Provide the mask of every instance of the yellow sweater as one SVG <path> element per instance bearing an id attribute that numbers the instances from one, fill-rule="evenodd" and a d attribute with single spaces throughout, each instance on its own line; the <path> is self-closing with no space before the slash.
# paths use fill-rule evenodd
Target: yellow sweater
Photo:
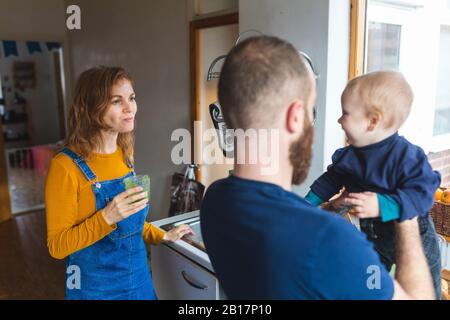
<path id="1" fill-rule="evenodd" d="M 100 210 L 96 212 L 95 197 L 91 187 L 92 183 L 88 181 L 72 159 L 64 154 L 59 154 L 52 159 L 46 183 L 45 195 L 47 226 L 47 243 L 51 257 L 62 259 L 71 254 L 87 247 L 103 238 L 116 229 L 116 225 L 109 226 L 104 219 Z M 110 180 L 125 176 L 130 170 L 124 160 L 122 150 L 118 147 L 114 154 L 93 154 L 86 162 L 97 177 L 99 181 Z M 146 243 L 159 244 L 165 233 L 145 221 L 143 232 L 143 237 Z"/>

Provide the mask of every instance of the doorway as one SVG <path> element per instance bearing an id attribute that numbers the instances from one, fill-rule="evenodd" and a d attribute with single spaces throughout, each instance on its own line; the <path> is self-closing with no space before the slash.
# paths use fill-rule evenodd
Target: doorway
<path id="1" fill-rule="evenodd" d="M 194 121 L 201 124 L 192 131 L 198 137 L 207 137 L 208 135 L 204 133 L 214 128 L 211 118 L 209 108 L 210 104 L 218 100 L 217 89 L 218 81 L 217 77 L 208 80 L 208 71 L 213 61 L 217 58 L 226 54 L 233 48 L 239 35 L 238 19 L 239 21 L 238 13 L 235 13 L 198 20 L 191 22 L 191 73 L 192 77 L 191 82 L 193 84 L 192 95 L 192 108 Z M 199 165 L 198 180 L 207 187 L 213 182 L 219 179 L 227 177 L 233 166 L 216 147 L 218 153 L 214 157 L 218 162 L 213 164 L 207 164 L 200 161 Z M 205 140 L 196 138 L 193 147 L 198 160 L 206 149 Z M 214 70 L 219 71 L 224 61 L 223 59 L 214 66 Z M 212 139 L 213 143 L 217 143 L 216 139 Z"/>
<path id="2" fill-rule="evenodd" d="M 56 148 L 57 142 L 65 138 L 64 91 L 64 76 L 62 58 L 62 45 L 57 42 L 20 41 L 6 40 L 0 40 L 0 47 L 0 185 L 0 197 L 2 201 L 0 216 L 0 221 L 9 219 L 11 215 L 38 210 L 44 208 L 44 197 L 45 179 L 50 162 Z"/>

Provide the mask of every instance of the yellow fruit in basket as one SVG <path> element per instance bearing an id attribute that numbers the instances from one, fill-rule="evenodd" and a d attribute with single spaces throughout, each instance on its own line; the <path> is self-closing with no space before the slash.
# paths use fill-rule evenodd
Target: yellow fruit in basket
<path id="1" fill-rule="evenodd" d="M 447 189 L 442 193 L 441 200 L 443 203 L 450 204 L 450 189 Z"/>
<path id="2" fill-rule="evenodd" d="M 444 190 L 440 188 L 438 188 L 435 193 L 435 201 L 441 201 L 443 192 L 444 192 Z"/>

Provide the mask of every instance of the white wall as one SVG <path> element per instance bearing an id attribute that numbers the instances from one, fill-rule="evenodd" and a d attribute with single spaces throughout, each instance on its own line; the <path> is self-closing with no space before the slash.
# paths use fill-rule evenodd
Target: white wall
<path id="1" fill-rule="evenodd" d="M 345 135 L 337 121 L 342 116 L 341 105 L 341 95 L 347 83 L 348 78 L 350 47 L 350 1 L 344 0 L 329 0 L 328 31 L 328 47 L 327 70 L 327 78 L 319 81 L 326 81 L 327 87 L 326 92 L 325 127 L 321 129 L 325 131 L 323 147 L 324 153 L 324 171 L 331 162 L 331 157 L 336 149 L 344 146 Z"/>
<path id="2" fill-rule="evenodd" d="M 296 48 L 305 52 L 311 57 L 320 76 L 317 89 L 317 97 L 318 116 L 315 127 L 314 143 L 313 150 L 314 155 L 310 172 L 308 178 L 302 186 L 295 190 L 303 196 L 309 189 L 310 184 L 322 173 L 330 162 L 333 151 L 344 145 L 344 134 L 336 136 L 336 132 L 341 132 L 337 123 L 338 116 L 340 112 L 340 93 L 346 85 L 348 73 L 349 42 L 350 24 L 350 5 L 348 0 L 276 0 L 239 0 L 239 19 L 240 33 L 253 28 L 266 34 L 277 36 L 291 42 Z"/>
<path id="3" fill-rule="evenodd" d="M 65 24 L 65 10 L 63 0 L 41 0 L 37 1 L 29 0 L 1 0 L 0 5 L 0 39 L 27 40 L 64 40 L 66 31 Z"/>
<path id="4" fill-rule="evenodd" d="M 82 13 L 81 30 L 68 32 L 72 58 L 71 62 L 74 79 L 87 68 L 98 65 L 121 65 L 131 72 L 134 78 L 138 105 L 135 154 L 136 160 L 136 171 L 141 174 L 149 174 L 151 178 L 151 208 L 149 219 L 153 220 L 167 216 L 169 205 L 169 191 L 171 175 L 185 168 L 173 165 L 171 159 L 171 149 L 175 144 L 170 139 L 173 130 L 180 128 L 190 129 L 190 119 L 191 113 L 189 89 L 189 36 L 188 9 L 186 1 L 174 0 L 133 0 L 127 1 L 113 0 L 79 0 L 65 2 L 79 5 Z"/>

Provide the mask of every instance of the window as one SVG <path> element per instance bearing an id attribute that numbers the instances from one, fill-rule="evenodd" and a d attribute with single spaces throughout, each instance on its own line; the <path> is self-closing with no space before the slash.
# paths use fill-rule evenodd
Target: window
<path id="1" fill-rule="evenodd" d="M 435 0 L 431 1 L 413 0 L 353 0 L 352 4 L 366 5 L 362 19 L 366 22 L 354 25 L 363 25 L 365 34 L 358 49 L 364 52 L 363 63 L 359 69 L 365 73 L 382 70 L 395 70 L 403 73 L 413 89 L 415 97 L 410 117 L 401 129 L 400 133 L 416 144 L 422 147 L 426 152 L 450 149 L 450 58 L 450 4 L 450 0 Z M 355 64 L 360 63 L 354 59 Z"/>
<path id="2" fill-rule="evenodd" d="M 400 49 L 401 26 L 399 25 L 370 21 L 368 29 L 367 58 L 367 72 L 385 69 L 398 71 L 399 67 Z"/>
<path id="3" fill-rule="evenodd" d="M 450 133 L 450 87 L 449 89 L 450 81 L 450 26 L 441 25 L 440 40 L 439 65 L 438 72 L 437 92 L 436 101 L 436 105 L 434 125 L 434 136 L 436 136 Z"/>

